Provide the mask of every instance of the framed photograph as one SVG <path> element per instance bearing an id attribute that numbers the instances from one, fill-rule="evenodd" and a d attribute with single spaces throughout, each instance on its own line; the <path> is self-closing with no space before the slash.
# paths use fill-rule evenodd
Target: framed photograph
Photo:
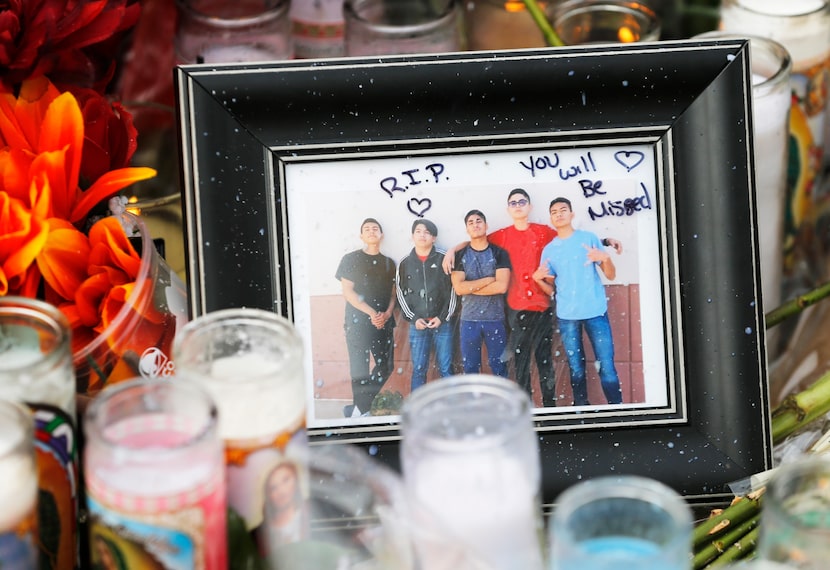
<path id="1" fill-rule="evenodd" d="M 757 249 L 748 44 L 745 40 L 707 40 L 511 51 L 179 67 L 177 73 L 191 311 L 194 316 L 222 308 L 248 306 L 279 312 L 293 321 L 306 344 L 307 428 L 312 442 L 357 443 L 396 467 L 401 403 L 418 387 L 453 373 L 499 374 L 517 382 L 530 394 L 540 439 L 546 501 L 579 479 L 609 473 L 636 473 L 664 481 L 695 502 L 730 496 L 728 484 L 769 467 L 771 446 Z M 571 235 L 579 236 L 586 260 L 568 265 L 560 253 Z"/>

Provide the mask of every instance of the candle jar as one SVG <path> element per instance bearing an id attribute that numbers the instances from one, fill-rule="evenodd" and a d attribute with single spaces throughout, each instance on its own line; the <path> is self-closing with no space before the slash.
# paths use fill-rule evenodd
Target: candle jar
<path id="1" fill-rule="evenodd" d="M 785 274 L 792 275 L 798 267 L 801 256 L 808 256 L 804 266 L 816 263 L 809 259 L 816 233 L 814 211 L 823 200 L 820 181 L 825 151 L 825 130 L 829 122 L 827 116 L 827 103 L 828 67 L 830 63 L 830 4 L 823 0 L 789 0 L 783 3 L 759 0 L 722 0 L 720 29 L 734 33 L 762 36 L 779 42 L 789 51 L 792 60 L 791 87 L 793 100 L 790 118 L 790 149 L 784 237 L 785 257 Z M 823 265 L 812 267 L 809 273 L 819 275 L 825 270 Z M 784 296 L 789 298 L 791 291 L 785 291 Z"/>
<path id="2" fill-rule="evenodd" d="M 267 506 L 265 492 L 269 483 L 269 473 L 280 464 L 295 459 L 305 452 L 307 441 L 305 430 L 305 383 L 302 340 L 289 320 L 270 312 L 248 308 L 234 308 L 207 313 L 191 321 L 177 335 L 173 349 L 177 367 L 176 378 L 201 385 L 210 393 L 219 406 L 219 434 L 225 444 L 229 507 L 243 520 L 247 530 L 252 531 L 262 525 Z M 260 552 L 267 552 L 269 536 L 255 533 Z"/>
<path id="3" fill-rule="evenodd" d="M 37 498 L 38 490 L 34 446 L 34 426 L 32 416 L 29 411 L 14 402 L 0 401 L 0 492 L 0 567 L 24 570 L 34 570 L 38 568 L 37 537 Z"/>
<path id="4" fill-rule="evenodd" d="M 89 524 L 90 559 L 93 566 L 135 568 L 201 568 L 207 570 L 226 570 L 228 566 L 226 512 L 223 448 L 217 432 L 217 410 L 209 395 L 195 384 L 155 379 L 137 378 L 106 389 L 89 405 L 84 418 L 86 442 L 83 454 Z"/>
<path id="5" fill-rule="evenodd" d="M 594 43 L 623 43 L 656 41 L 660 39 L 661 25 L 658 16 L 652 9 L 640 2 L 621 0 L 569 0 L 554 4 L 546 12 L 554 30 L 566 46 Z"/>
<path id="6" fill-rule="evenodd" d="M 40 543 L 44 558 L 51 561 L 50 568 L 64 570 L 75 568 L 78 557 L 78 475 L 76 427 L 75 380 L 70 343 L 70 332 L 67 318 L 55 306 L 28 298 L 8 296 L 0 298 L 0 398 L 28 405 L 35 419 L 35 449 L 38 468 L 39 518 L 50 523 L 40 526 Z"/>
<path id="7" fill-rule="evenodd" d="M 312 58 L 331 58 L 344 56 L 344 39 L 343 0 L 295 0 L 291 2 L 290 15 L 292 26 L 292 36 L 294 48 L 294 57 L 299 59 Z"/>
<path id="8" fill-rule="evenodd" d="M 236 0 L 232 3 L 221 0 L 177 0 L 179 22 L 174 43 L 178 61 L 185 64 L 200 63 L 248 62 L 292 59 L 293 53 L 288 0 Z"/>
<path id="9" fill-rule="evenodd" d="M 466 2 L 464 19 L 467 49 L 472 50 L 488 50 L 534 48 L 545 47 L 546 43 L 543 34 L 527 9 L 523 0 L 471 0 Z M 545 8 L 548 2 L 539 2 L 540 8 Z"/>
<path id="10" fill-rule="evenodd" d="M 405 486 L 410 497 L 436 516 L 437 521 L 487 567 L 496 570 L 537 570 L 542 568 L 540 488 L 541 475 L 537 438 L 534 432 L 529 397 L 515 382 L 492 376 L 473 374 L 445 378 L 428 384 L 413 393 L 403 405 L 401 456 Z M 422 549 L 425 568 L 442 568 L 443 549 Z"/>
<path id="11" fill-rule="evenodd" d="M 692 539 L 692 517 L 690 508 L 676 492 L 659 482 L 638 476 L 607 476 L 581 482 L 563 492 L 557 501 L 550 525 L 550 552 L 551 570 L 617 570 L 625 567 L 646 570 L 685 570 L 689 569 Z"/>
<path id="12" fill-rule="evenodd" d="M 345 52 L 347 56 L 364 56 L 421 53 L 452 52 L 463 49 L 462 26 L 457 0 L 439 0 L 432 2 L 421 0 L 347 0 L 344 9 L 345 33 Z"/>
<path id="13" fill-rule="evenodd" d="M 830 473 L 830 461 L 822 457 L 809 457 L 779 466 L 768 484 L 763 504 L 757 553 L 759 559 L 780 563 L 787 567 L 808 570 L 825 569 L 830 558 Z"/>

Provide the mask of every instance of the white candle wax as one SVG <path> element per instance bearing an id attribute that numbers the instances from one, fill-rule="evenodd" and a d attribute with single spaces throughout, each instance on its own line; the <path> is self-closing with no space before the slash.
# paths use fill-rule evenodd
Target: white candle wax
<path id="1" fill-rule="evenodd" d="M 205 48 L 201 53 L 201 59 L 198 63 L 214 63 L 257 62 L 289 59 L 291 55 L 290 51 L 287 46 L 280 46 L 274 49 L 266 46 L 252 45 L 235 45 L 227 46 L 218 45 Z"/>
<path id="2" fill-rule="evenodd" d="M 16 346 L 3 352 L 0 358 L 0 397 L 15 401 L 53 405 L 67 412 L 74 420 L 75 414 L 75 392 L 74 371 L 71 366 L 56 366 L 52 368 L 40 368 L 33 375 L 31 367 L 45 357 L 36 346 Z"/>
<path id="3" fill-rule="evenodd" d="M 294 431 L 304 423 L 305 405 L 303 382 L 286 375 L 301 374 L 301 369 L 294 366 L 288 367 L 282 362 L 276 362 L 265 355 L 257 353 L 247 353 L 218 359 L 213 362 L 209 378 L 204 378 L 204 385 L 211 394 L 219 410 L 219 436 L 225 440 L 241 440 L 272 436 L 284 431 Z M 246 382 L 252 378 L 258 381 Z M 270 381 L 263 383 L 263 378 Z"/>
<path id="4" fill-rule="evenodd" d="M 0 433 L 0 451 L 0 504 L 0 534 L 11 530 L 27 516 L 32 512 L 36 505 L 37 491 L 37 479 L 32 458 L 17 454 L 4 457 L 18 441 L 10 438 L 8 434 Z"/>
<path id="5" fill-rule="evenodd" d="M 542 568 L 541 549 L 539 540 L 538 481 L 529 480 L 534 476 L 515 459 L 496 452 L 483 452 L 424 457 L 418 460 L 405 475 L 406 486 L 411 494 L 435 515 L 453 536 L 466 544 L 470 552 L 494 570 L 534 570 Z M 424 567 L 434 570 L 458 570 L 457 560 L 447 560 L 443 548 L 421 549 Z"/>
<path id="6" fill-rule="evenodd" d="M 793 61 L 793 69 L 795 73 L 801 72 L 827 59 L 830 47 L 826 18 L 808 16 L 821 10 L 825 3 L 820 0 L 795 0 L 784 2 L 777 0 L 740 0 L 735 3 L 724 3 L 721 7 L 721 29 L 731 32 L 740 32 L 768 38 L 778 41 L 786 47 Z"/>
<path id="7" fill-rule="evenodd" d="M 757 209 L 759 230 L 762 293 L 767 310 L 780 305 L 782 261 L 784 203 L 786 199 L 786 174 L 789 125 L 787 119 L 790 102 L 790 93 L 787 88 L 760 94 L 757 87 L 753 92 L 754 139 Z M 759 83 L 764 79 L 756 76 L 754 83 Z"/>

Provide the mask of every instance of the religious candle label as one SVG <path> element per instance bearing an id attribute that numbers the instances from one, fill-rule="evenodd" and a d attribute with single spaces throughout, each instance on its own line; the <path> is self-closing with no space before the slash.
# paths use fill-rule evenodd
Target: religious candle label
<path id="1" fill-rule="evenodd" d="M 38 567 L 38 556 L 36 547 L 37 521 L 36 512 L 34 507 L 25 518 L 17 524 L 15 529 L 0 531 L 0 567 L 4 570 L 31 570 Z"/>
<path id="2" fill-rule="evenodd" d="M 279 543 L 293 542 L 308 538 L 308 522 L 287 517 L 284 532 L 267 530 L 281 509 L 296 507 L 304 501 L 301 480 L 307 479 L 307 473 L 296 458 L 307 445 L 305 429 L 299 429 L 283 432 L 275 437 L 243 440 L 230 440 L 225 442 L 228 491 L 228 503 L 231 509 L 242 518 L 257 543 L 259 552 L 266 553 Z"/>
<path id="3" fill-rule="evenodd" d="M 34 415 L 35 429 L 35 446 L 39 488 L 38 513 L 40 524 L 40 540 L 41 556 L 49 562 L 49 567 L 58 570 L 75 568 L 78 561 L 78 539 L 77 527 L 78 505 L 78 476 L 76 435 L 72 418 L 60 408 L 43 404 L 28 404 Z"/>
<path id="4" fill-rule="evenodd" d="M 290 13 L 292 24 L 292 33 L 294 44 L 294 56 L 299 59 L 308 58 L 338 57 L 343 56 L 345 51 L 344 38 L 343 0 L 295 0 L 291 2 Z"/>
<path id="5" fill-rule="evenodd" d="M 104 564 L 107 557 L 122 560 L 126 568 L 154 568 L 206 570 L 227 570 L 226 486 L 219 443 L 191 448 L 184 445 L 193 438 L 195 428 L 187 418 L 161 414 L 147 414 L 120 421 L 107 427 L 107 436 L 122 447 L 111 447 L 108 455 L 100 449 L 89 449 L 85 478 L 90 519 L 90 551 L 93 562 Z M 126 460 L 131 453 L 139 453 L 140 459 Z"/>
<path id="6" fill-rule="evenodd" d="M 225 499 L 220 477 L 204 488 L 172 497 L 141 497 L 120 495 L 98 487 L 95 483 L 91 484 L 87 501 L 90 518 L 90 556 L 93 564 L 103 568 L 151 568 L 207 570 L 225 570 L 227 563 L 224 507 Z"/>

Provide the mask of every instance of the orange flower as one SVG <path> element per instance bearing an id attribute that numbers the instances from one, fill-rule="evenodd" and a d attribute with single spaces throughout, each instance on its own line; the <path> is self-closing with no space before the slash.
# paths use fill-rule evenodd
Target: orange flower
<path id="1" fill-rule="evenodd" d="M 33 298 L 30 269 L 34 267 L 33 262 L 47 240 L 48 225 L 31 214 L 21 201 L 11 197 L 6 192 L 0 192 L 0 295 L 11 294 L 27 294 Z"/>
<path id="2" fill-rule="evenodd" d="M 155 170 L 148 168 L 123 168 L 106 172 L 84 190 L 78 185 L 84 143 L 84 122 L 77 100 L 70 92 L 61 93 L 45 78 L 24 81 L 18 97 L 8 93 L 0 93 L 0 193 L 5 201 L 2 237 L 10 243 L 27 244 L 26 248 L 2 249 L 13 253 L 2 254 L 3 273 L 0 277 L 0 295 L 12 291 L 35 296 L 41 275 L 51 289 L 48 295 L 71 300 L 81 281 L 87 277 L 81 270 L 85 267 L 84 257 L 90 252 L 84 242 L 85 236 L 70 226 L 82 224 L 93 207 L 106 200 L 131 183 L 155 176 Z M 37 259 L 37 268 L 32 265 Z"/>
<path id="3" fill-rule="evenodd" d="M 52 193 L 49 216 L 65 219 L 75 224 L 81 222 L 95 205 L 105 201 L 129 184 L 155 176 L 155 170 L 148 168 L 122 168 L 107 172 L 94 181 L 85 191 L 79 187 L 79 178 L 84 140 L 84 126 L 82 113 L 75 97 L 69 92 L 61 93 L 45 78 L 24 81 L 17 99 L 10 93 L 0 95 L 0 145 L 20 151 L 7 162 L 15 169 L 10 175 L 4 174 L 0 188 L 25 201 L 32 198 L 31 180 L 40 175 L 46 176 Z"/>

